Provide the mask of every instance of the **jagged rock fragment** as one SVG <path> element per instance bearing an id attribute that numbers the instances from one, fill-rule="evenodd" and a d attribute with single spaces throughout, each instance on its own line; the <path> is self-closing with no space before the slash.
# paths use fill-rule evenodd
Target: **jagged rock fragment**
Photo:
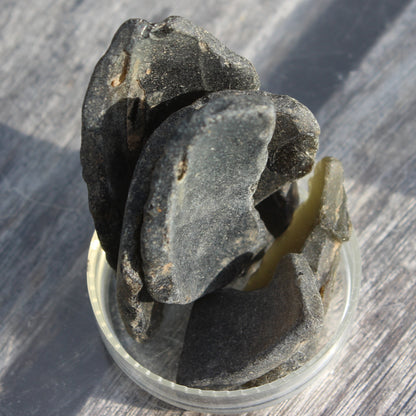
<path id="1" fill-rule="evenodd" d="M 303 253 L 308 261 L 316 276 L 318 288 L 321 288 L 331 274 L 331 270 L 334 271 L 342 241 L 348 240 L 351 230 L 351 225 L 347 210 L 346 195 L 343 186 L 343 171 L 341 163 L 336 158 L 324 157 L 316 166 L 312 177 L 309 183 L 309 194 L 307 200 L 301 204 L 295 212 L 291 223 L 285 232 L 277 238 L 270 249 L 265 255 L 259 269 L 252 277 L 247 285 L 246 290 L 253 290 L 265 286 L 270 280 L 279 261 L 288 253 Z"/>
<path id="2" fill-rule="evenodd" d="M 276 270 L 273 278 L 268 286 L 260 290 L 248 292 L 231 289 L 223 289 L 206 296 L 195 302 L 188 325 L 178 371 L 177 382 L 190 387 L 209 388 L 219 389 L 243 384 L 268 372 L 294 355 L 304 342 L 314 336 L 323 324 L 323 308 L 321 298 L 315 282 L 315 277 L 303 255 L 299 254 L 289 254 L 283 258 Z"/>
<path id="3" fill-rule="evenodd" d="M 291 183 L 304 176 L 312 170 L 315 160 L 315 156 L 318 149 L 319 142 L 320 128 L 318 123 L 312 112 L 305 106 L 293 98 L 285 95 L 276 95 L 264 92 L 273 101 L 276 111 L 276 125 L 275 132 L 268 148 L 269 154 L 268 163 L 260 181 L 254 197 L 256 201 L 260 201 L 274 192 L 285 183 Z"/>
<path id="4" fill-rule="evenodd" d="M 323 185 L 319 205 L 319 213 L 314 227 L 306 239 L 302 251 L 316 275 L 319 289 L 326 284 L 335 271 L 339 260 L 341 244 L 349 239 L 352 228 L 347 209 L 347 199 L 343 184 L 344 178 L 342 165 L 340 161 L 332 157 L 324 157 L 317 165 L 315 169 L 317 178 Z"/>
<path id="5" fill-rule="evenodd" d="M 336 273 L 340 255 L 341 243 L 349 239 L 351 231 L 351 225 L 347 209 L 347 203 L 345 191 L 343 185 L 343 170 L 341 162 L 331 157 L 324 157 L 316 166 L 309 185 L 309 197 L 300 207 L 287 231 L 267 253 L 257 274 L 253 276 L 246 289 L 254 289 L 266 284 L 268 277 L 278 261 L 290 251 L 300 251 L 308 262 L 314 274 L 317 287 L 323 297 L 324 311 L 328 305 L 327 289 Z M 288 373 L 297 369 L 307 361 L 315 354 L 318 340 L 311 337 L 307 343 L 295 354 L 265 375 L 248 383 L 245 387 L 251 387 L 263 384 L 284 376 Z"/>
<path id="6" fill-rule="evenodd" d="M 237 94 L 216 95 L 206 98 L 196 105 L 197 110 L 176 129 L 170 131 L 170 138 L 166 141 L 164 153 L 153 169 L 152 184 L 145 210 L 141 231 L 141 253 L 145 284 L 152 297 L 159 302 L 174 303 L 188 303 L 213 290 L 226 284 L 232 279 L 244 273 L 251 263 L 262 255 L 272 239 L 254 207 L 253 194 L 267 161 L 267 148 L 275 127 L 275 110 L 269 98 L 260 95 L 244 96 Z"/>
<path id="7" fill-rule="evenodd" d="M 154 301 L 143 286 L 143 276 L 140 253 L 141 247 L 140 233 L 143 220 L 144 209 L 150 190 L 153 170 L 156 162 L 163 154 L 166 142 L 170 140 L 179 140 L 179 135 L 172 135 L 194 110 L 191 105 L 174 113 L 157 128 L 150 137 L 141 153 L 134 172 L 126 204 L 120 243 L 119 261 L 117 271 L 117 296 L 119 311 L 123 321 L 129 333 L 139 342 L 146 341 L 153 330 L 157 328 L 162 314 L 163 304 Z"/>
<path id="8" fill-rule="evenodd" d="M 208 92 L 229 89 L 259 89 L 258 75 L 250 62 L 232 52 L 207 32 L 181 17 L 170 17 L 162 22 L 153 24 L 141 19 L 131 19 L 124 23 L 116 33 L 108 50 L 98 63 L 91 78 L 83 105 L 81 159 L 84 178 L 88 186 L 90 208 L 101 244 L 107 255 L 107 259 L 112 267 L 116 267 L 123 213 L 132 174 L 138 157 L 149 135 L 169 114 L 191 103 Z"/>
<path id="9" fill-rule="evenodd" d="M 127 279 L 118 283 L 117 288 L 117 300 L 120 316 L 128 333 L 138 342 L 142 342 L 148 340 L 152 334 L 159 326 L 163 317 L 163 304 L 154 301 L 149 294 L 146 289 L 139 280 L 131 281 Z"/>

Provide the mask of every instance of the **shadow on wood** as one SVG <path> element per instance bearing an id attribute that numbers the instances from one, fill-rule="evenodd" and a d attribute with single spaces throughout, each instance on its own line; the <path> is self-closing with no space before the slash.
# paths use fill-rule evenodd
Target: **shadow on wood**
<path id="1" fill-rule="evenodd" d="M 364 2 L 360 0 L 335 0 L 327 8 L 301 37 L 296 44 L 289 52 L 285 60 L 267 73 L 262 74 L 262 89 L 278 94 L 284 94 L 292 96 L 310 108 L 315 114 L 321 107 L 341 85 L 350 72 L 356 68 L 369 50 L 381 35 L 385 32 L 386 28 L 403 10 L 410 0 L 390 0 L 381 2 L 377 0 L 369 0 Z M 275 45 L 270 49 L 278 49 L 280 39 L 276 39 Z"/>

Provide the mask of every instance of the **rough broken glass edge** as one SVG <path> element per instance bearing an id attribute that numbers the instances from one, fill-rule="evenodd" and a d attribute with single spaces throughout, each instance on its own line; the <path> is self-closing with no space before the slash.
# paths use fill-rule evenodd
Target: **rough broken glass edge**
<path id="1" fill-rule="evenodd" d="M 251 411 L 270 406 L 291 397 L 322 376 L 329 370 L 330 364 L 334 364 L 338 354 L 347 341 L 354 318 L 358 303 L 361 278 L 361 261 L 357 238 L 353 229 L 350 240 L 342 245 L 340 266 L 344 270 L 340 274 L 344 280 L 343 285 L 345 301 L 341 319 L 335 333 L 318 353 L 298 369 L 283 377 L 264 385 L 245 389 L 223 391 L 209 390 L 202 390 L 179 385 L 158 375 L 141 365 L 125 348 L 125 339 L 121 343 L 120 332 L 114 330 L 114 318 L 109 295 L 114 272 L 107 263 L 96 234 L 93 235 L 88 253 L 87 282 L 89 297 L 102 339 L 108 351 L 120 369 L 144 390 L 163 401 L 179 408 L 202 412 L 210 412 L 226 414 Z M 305 195 L 305 184 L 301 188 L 301 196 Z"/>

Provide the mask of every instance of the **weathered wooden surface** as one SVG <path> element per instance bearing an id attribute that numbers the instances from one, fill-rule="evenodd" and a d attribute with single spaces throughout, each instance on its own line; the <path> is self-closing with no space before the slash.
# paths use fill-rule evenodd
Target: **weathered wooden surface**
<path id="1" fill-rule="evenodd" d="M 266 90 L 293 95 L 316 113 L 322 129 L 320 155 L 332 154 L 343 161 L 351 217 L 358 235 L 363 259 L 363 279 L 359 309 L 352 334 L 334 369 L 325 379 L 282 404 L 250 414 L 261 415 L 394 415 L 416 414 L 416 258 L 416 93 L 416 0 L 312 0 L 160 1 L 36 0 L 32 2 L 3 0 L 0 15 L 0 96 L 0 271 L 0 415 L 197 415 L 176 409 L 165 409 L 163 404 L 135 386 L 115 366 L 102 345 L 88 301 L 85 280 L 87 250 L 93 227 L 88 211 L 86 188 L 81 179 L 79 159 L 81 102 L 93 67 L 108 45 L 114 31 L 128 17 L 140 17 L 156 22 L 171 14 L 182 15 L 207 28 L 232 49 L 254 61 Z"/>

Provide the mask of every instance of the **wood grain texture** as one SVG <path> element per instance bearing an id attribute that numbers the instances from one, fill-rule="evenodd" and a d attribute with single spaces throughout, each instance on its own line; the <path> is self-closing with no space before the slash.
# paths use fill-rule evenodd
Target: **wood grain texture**
<path id="1" fill-rule="evenodd" d="M 295 397 L 276 406 L 245 415 L 411 415 L 416 413 L 416 260 L 416 91 L 416 1 L 377 0 L 358 1 L 334 0 L 184 1 L 36 0 L 32 2 L 4 0 L 0 14 L 0 97 L 0 283 L 0 416 L 39 415 L 198 415 L 168 407 L 134 385 L 113 363 L 100 340 L 87 298 L 85 279 L 87 248 L 94 227 L 88 211 L 86 188 L 81 178 L 79 160 L 81 104 L 91 72 L 119 25 L 129 17 L 142 17 L 155 22 L 169 15 L 182 15 L 205 27 L 235 51 L 254 61 L 266 90 L 293 95 L 315 111 L 322 128 L 320 155 L 334 155 L 344 163 L 350 214 L 359 238 L 363 261 L 363 279 L 359 309 L 349 342 L 329 375 Z"/>

